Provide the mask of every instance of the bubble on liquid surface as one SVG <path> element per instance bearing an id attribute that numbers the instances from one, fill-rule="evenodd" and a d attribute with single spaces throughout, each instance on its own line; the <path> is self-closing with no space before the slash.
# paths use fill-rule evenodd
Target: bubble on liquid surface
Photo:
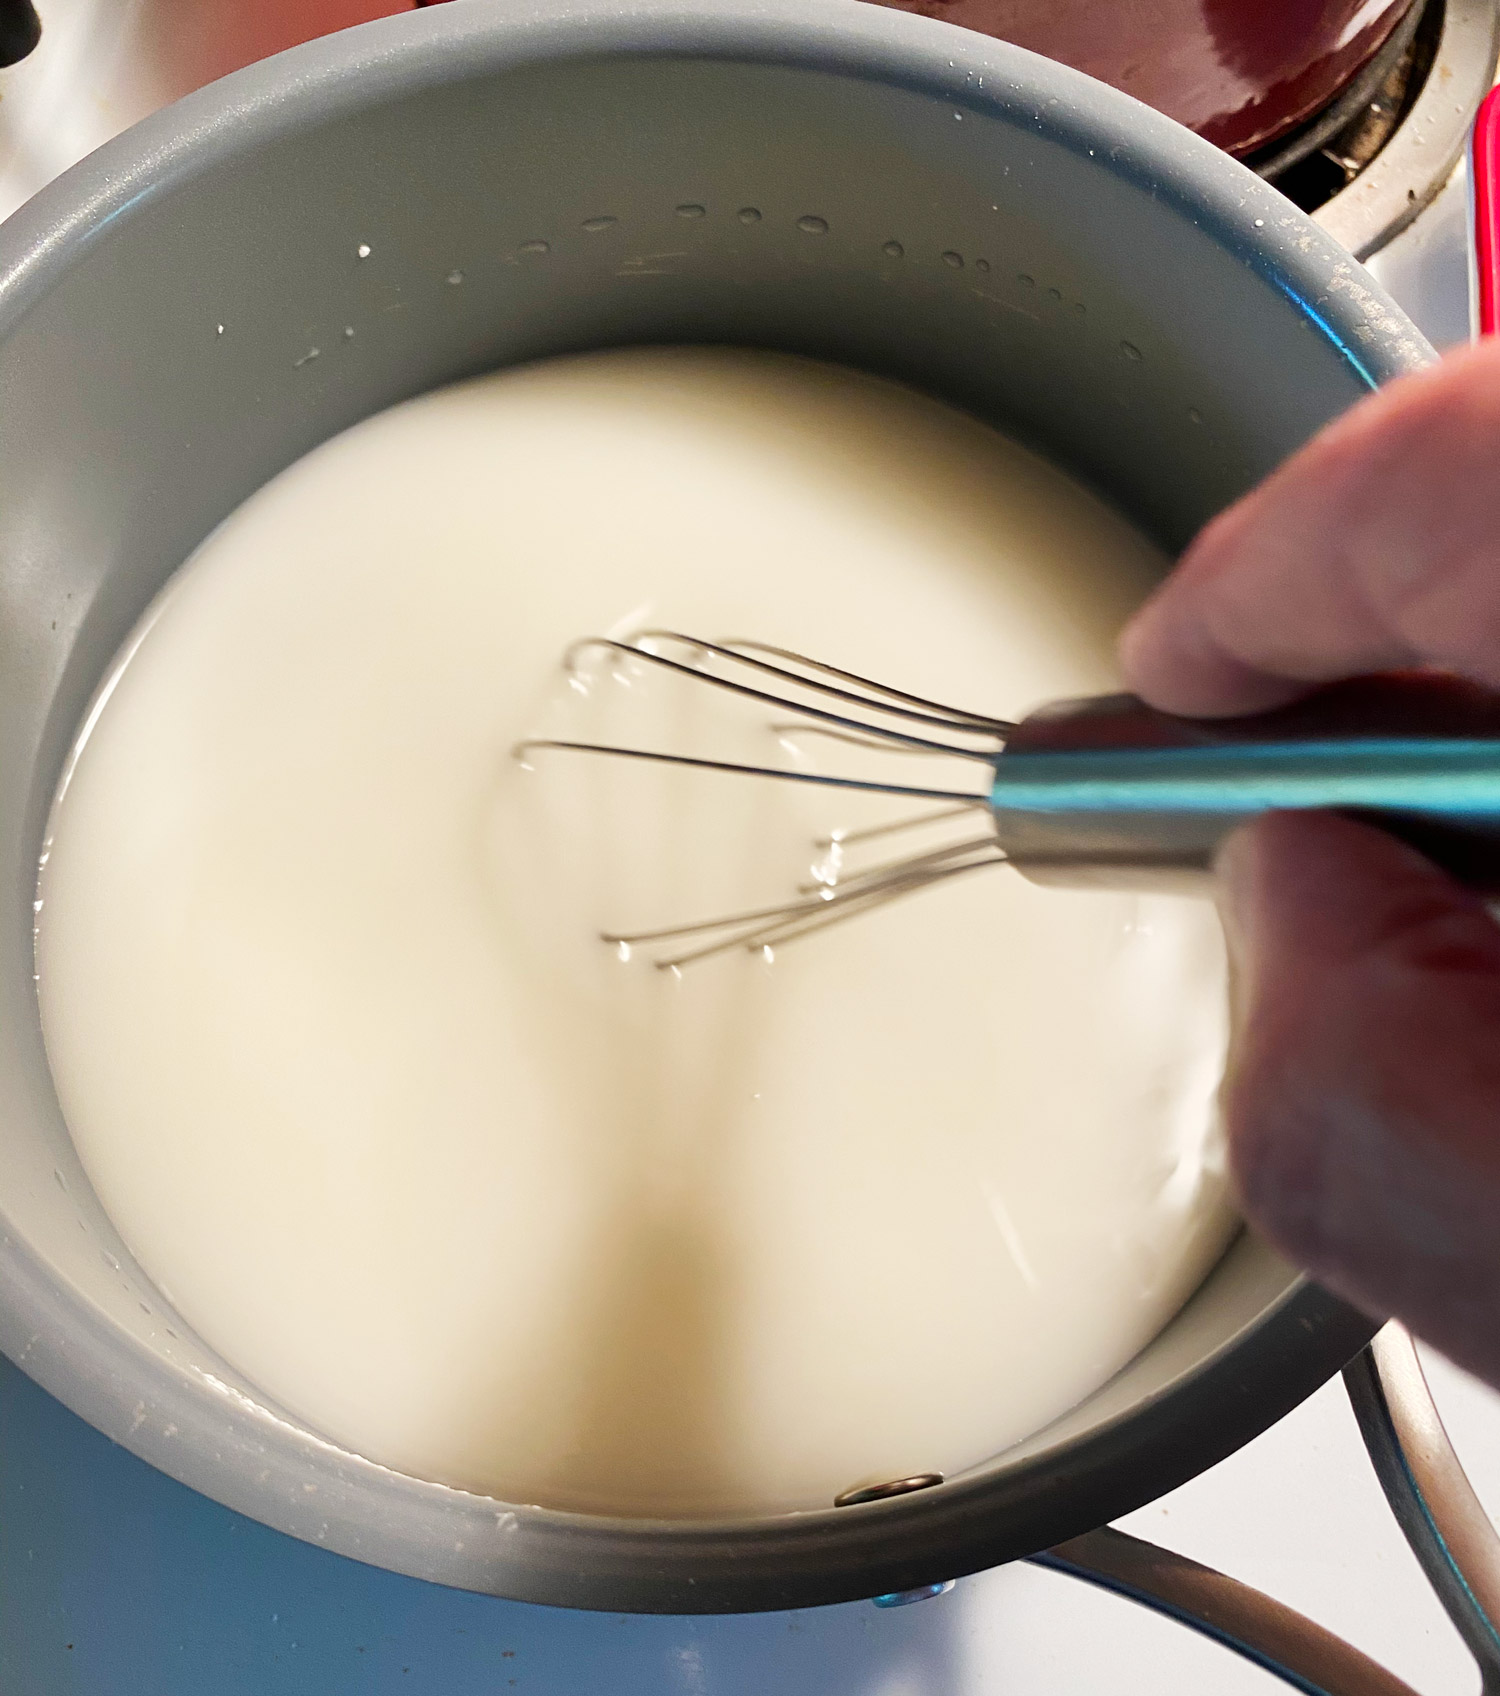
<path id="1" fill-rule="evenodd" d="M 975 260 L 975 269 L 981 273 L 988 273 L 991 267 L 988 261 L 982 257 Z"/>
<path id="2" fill-rule="evenodd" d="M 1134 344 L 1123 339 L 1120 343 L 1120 350 L 1125 357 L 1132 361 L 1141 361 L 1143 357 L 1141 350 Z"/>
<path id="3" fill-rule="evenodd" d="M 747 206 L 740 209 L 737 215 L 740 222 L 744 224 L 754 224 L 762 221 L 762 213 L 759 208 L 752 206 Z"/>
<path id="4" fill-rule="evenodd" d="M 900 241 L 892 240 L 886 242 L 882 248 L 882 253 L 889 258 L 896 259 L 904 258 L 905 250 Z"/>
<path id="5" fill-rule="evenodd" d="M 358 259 L 363 260 L 371 256 L 372 249 L 368 243 L 360 243 L 356 250 Z"/>
<path id="6" fill-rule="evenodd" d="M 1049 297 L 1056 302 L 1061 302 L 1062 298 L 1062 293 L 1060 289 L 1055 287 L 1050 287 L 1047 292 Z"/>
<path id="7" fill-rule="evenodd" d="M 522 243 L 518 251 L 523 254 L 532 255 L 544 255 L 550 253 L 550 242 L 539 238 Z"/>
<path id="8" fill-rule="evenodd" d="M 963 267 L 964 260 L 961 254 L 953 250 L 947 250 L 941 256 L 943 263 L 951 268 L 958 269 Z"/>
<path id="9" fill-rule="evenodd" d="M 218 323 L 216 327 L 216 335 L 222 337 L 225 332 L 225 325 L 222 323 Z"/>
<path id="10" fill-rule="evenodd" d="M 698 203 L 682 203 L 675 208 L 676 216 L 689 220 L 697 220 L 706 217 L 706 207 Z"/>
<path id="11" fill-rule="evenodd" d="M 355 329 L 353 325 L 347 324 L 343 327 L 342 335 L 345 340 L 350 340 L 354 338 L 355 333 Z"/>
<path id="12" fill-rule="evenodd" d="M 447 274 L 446 281 L 449 286 L 457 286 L 462 284 L 464 280 L 464 272 L 459 269 L 454 269 Z"/>
<path id="13" fill-rule="evenodd" d="M 1016 281 L 1019 285 L 1025 288 L 1031 288 L 1035 287 L 1035 280 L 1033 276 L 1025 273 L 1021 273 L 1017 275 Z"/>
<path id="14" fill-rule="evenodd" d="M 1187 410 L 1187 417 L 1190 423 L 1197 425 L 1201 425 L 1203 421 L 1203 416 L 1200 410 L 1195 407 L 1189 407 Z"/>
<path id="15" fill-rule="evenodd" d="M 586 233 L 598 233 L 616 224 L 619 220 L 613 215 L 601 215 L 585 219 L 581 226 Z"/>
<path id="16" fill-rule="evenodd" d="M 797 228 L 804 233 L 816 235 L 827 234 L 829 229 L 828 221 L 820 216 L 808 214 L 797 218 Z"/>

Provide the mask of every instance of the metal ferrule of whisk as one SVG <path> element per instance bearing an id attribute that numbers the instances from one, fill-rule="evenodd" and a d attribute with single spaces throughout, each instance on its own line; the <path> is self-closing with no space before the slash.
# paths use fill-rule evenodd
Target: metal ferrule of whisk
<path id="1" fill-rule="evenodd" d="M 1472 888 L 1500 894 L 1500 696 L 1441 674 L 1401 672 L 1325 686 L 1287 707 L 1249 717 L 1209 720 L 1173 718 L 1126 694 L 1057 702 L 1016 721 L 967 712 L 772 645 L 746 641 L 708 641 L 670 631 L 644 631 L 624 642 L 591 637 L 569 651 L 569 667 L 594 650 L 660 667 L 767 706 L 774 731 L 798 730 L 849 745 L 978 766 L 971 789 L 688 757 L 668 750 L 537 739 L 518 745 L 517 756 L 529 762 L 539 750 L 570 750 L 906 797 L 937 807 L 828 840 L 860 845 L 952 819 L 961 833 L 938 846 L 857 869 L 835 888 L 805 887 L 781 905 L 604 938 L 615 945 L 653 944 L 658 965 L 675 967 L 733 947 L 769 948 L 981 867 L 1004 864 L 1039 884 L 1177 890 L 1206 886 L 1218 847 L 1235 827 L 1268 810 L 1332 808 L 1368 820 L 1407 840 Z"/>
<path id="2" fill-rule="evenodd" d="M 1323 688 L 1288 707 L 1240 719 L 1192 720 L 1163 715 L 1128 695 L 1058 703 L 1029 716 L 1011 733 L 995 766 L 990 798 L 998 842 L 1013 866 L 1034 881 L 1067 885 L 1182 886 L 1209 873 L 1218 847 L 1235 827 L 1272 810 L 1335 809 L 1366 819 L 1409 841 L 1468 884 L 1490 894 L 1500 888 L 1500 697 L 1447 676 L 1411 673 L 1357 679 Z"/>

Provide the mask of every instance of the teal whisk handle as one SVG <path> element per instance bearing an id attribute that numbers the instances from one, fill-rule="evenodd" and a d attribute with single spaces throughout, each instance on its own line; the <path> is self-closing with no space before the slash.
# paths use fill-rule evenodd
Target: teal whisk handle
<path id="1" fill-rule="evenodd" d="M 1404 672 L 1325 686 L 1289 707 L 1249 717 L 1217 720 L 1184 719 L 1158 712 L 1131 695 L 1060 702 L 1028 717 L 1009 736 L 995 764 L 991 801 L 998 843 L 1023 876 L 1047 884 L 1179 888 L 1203 882 L 1220 843 L 1238 825 L 1272 810 L 1333 809 L 1375 824 L 1412 844 L 1466 884 L 1485 894 L 1500 894 L 1500 696 L 1441 674 Z"/>

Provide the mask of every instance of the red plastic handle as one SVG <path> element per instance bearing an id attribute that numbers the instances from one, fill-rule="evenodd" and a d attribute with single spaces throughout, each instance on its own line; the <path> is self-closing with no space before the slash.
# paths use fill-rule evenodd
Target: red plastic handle
<path id="1" fill-rule="evenodd" d="M 1473 242 L 1475 269 L 1477 331 L 1482 336 L 1493 334 L 1500 326 L 1500 97 L 1500 87 L 1491 90 L 1479 108 L 1473 128 L 1470 151 L 1470 175 L 1473 211 Z"/>

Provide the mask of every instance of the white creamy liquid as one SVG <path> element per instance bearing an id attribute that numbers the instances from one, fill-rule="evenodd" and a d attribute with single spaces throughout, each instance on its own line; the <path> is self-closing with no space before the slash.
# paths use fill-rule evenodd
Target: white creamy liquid
<path id="1" fill-rule="evenodd" d="M 126 1242 L 186 1319 L 266 1396 L 329 1438 L 388 1466 L 511 1500 L 617 1514 L 760 1513 L 820 1505 L 857 1483 L 978 1464 L 1088 1395 L 1151 1338 L 1202 1278 L 1231 1232 L 1212 1106 L 1224 1043 L 1223 961 L 1212 909 L 1186 901 L 1036 889 L 1003 868 L 978 872 L 762 957 L 739 950 L 672 974 L 602 945 L 600 929 L 656 926 L 786 900 L 817 858 L 813 837 L 922 809 L 909 802 L 557 752 L 511 758 L 518 737 L 563 735 L 980 791 L 984 770 L 773 730 L 776 714 L 596 653 L 560 664 L 575 637 L 656 627 L 776 642 L 970 710 L 1013 716 L 1049 698 L 1111 687 L 1113 633 L 1165 562 L 1136 532 L 1068 478 L 970 419 L 890 384 L 784 357 L 670 349 L 586 357 L 501 373 L 398 406 L 325 445 L 258 492 L 202 548 L 156 605 L 90 721 L 56 808 L 37 933 L 41 1010 L 60 1098 L 86 1169 Z M 897 838 L 862 849 L 867 863 L 922 845 Z"/>

